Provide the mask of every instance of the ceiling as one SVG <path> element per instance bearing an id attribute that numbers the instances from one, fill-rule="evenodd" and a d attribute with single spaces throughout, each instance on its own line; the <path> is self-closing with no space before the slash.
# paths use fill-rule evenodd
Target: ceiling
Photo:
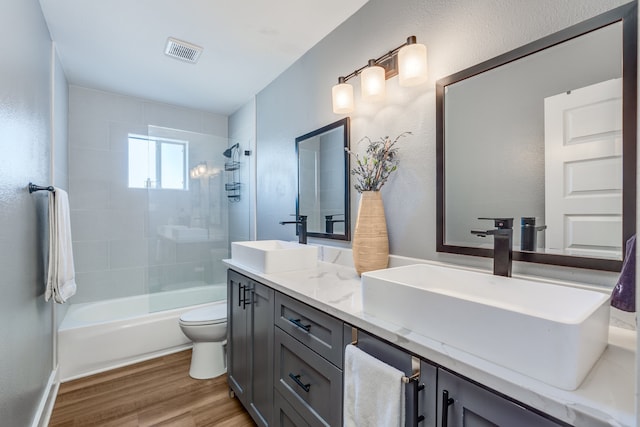
<path id="1" fill-rule="evenodd" d="M 151 0 L 105 0 L 101 1 L 73 0 L 39 0 L 69 84 L 99 89 L 227 115 L 231 114 L 248 101 L 314 45 L 365 4 L 368 0 Z M 204 48 L 198 63 L 192 64 L 166 56 L 164 49 L 169 36 Z"/>

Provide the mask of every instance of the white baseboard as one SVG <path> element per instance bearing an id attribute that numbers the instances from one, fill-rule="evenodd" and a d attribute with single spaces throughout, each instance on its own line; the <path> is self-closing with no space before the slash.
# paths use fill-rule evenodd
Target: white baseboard
<path id="1" fill-rule="evenodd" d="M 49 423 L 56 399 L 57 394 L 60 383 L 58 379 L 58 368 L 56 367 L 51 373 L 47 384 L 42 396 L 33 420 L 31 427 L 47 427 Z"/>

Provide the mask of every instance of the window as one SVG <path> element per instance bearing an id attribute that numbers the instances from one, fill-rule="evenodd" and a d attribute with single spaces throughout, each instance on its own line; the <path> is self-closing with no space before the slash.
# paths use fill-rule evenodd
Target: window
<path id="1" fill-rule="evenodd" d="M 186 175 L 186 166 L 188 150 L 188 142 L 182 141 L 149 138 L 142 136 L 129 135 L 128 156 L 128 188 L 148 188 L 188 190 L 188 182 Z"/>

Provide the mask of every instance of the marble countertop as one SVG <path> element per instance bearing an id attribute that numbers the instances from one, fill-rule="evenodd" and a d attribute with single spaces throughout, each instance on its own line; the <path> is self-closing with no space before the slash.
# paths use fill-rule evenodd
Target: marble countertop
<path id="1" fill-rule="evenodd" d="M 609 346 L 578 389 L 574 391 L 562 390 L 424 336 L 364 313 L 362 303 L 360 278 L 352 267 L 341 264 L 339 254 L 329 261 L 320 261 L 315 269 L 269 274 L 263 274 L 229 260 L 224 261 L 227 266 L 249 277 L 357 327 L 367 331 L 418 355 L 570 424 L 578 426 L 596 425 L 617 426 L 635 426 L 635 350 L 636 331 L 610 326 Z"/>

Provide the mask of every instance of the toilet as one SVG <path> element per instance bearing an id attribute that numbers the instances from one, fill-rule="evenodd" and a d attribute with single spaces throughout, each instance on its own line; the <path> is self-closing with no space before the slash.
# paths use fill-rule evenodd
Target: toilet
<path id="1" fill-rule="evenodd" d="M 193 343 L 192 355 L 189 374 L 192 378 L 199 379 L 213 378 L 226 373 L 225 343 L 227 332 L 227 306 L 226 302 L 195 309 L 184 313 L 180 316 L 179 324 L 182 331 Z"/>

